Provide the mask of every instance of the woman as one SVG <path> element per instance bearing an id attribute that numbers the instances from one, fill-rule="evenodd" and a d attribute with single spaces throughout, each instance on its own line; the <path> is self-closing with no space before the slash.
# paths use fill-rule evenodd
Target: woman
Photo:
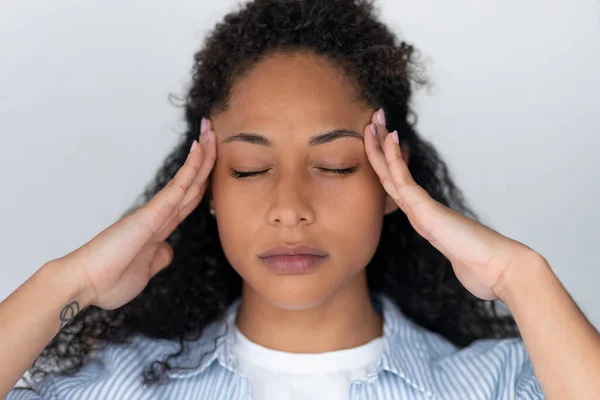
<path id="1" fill-rule="evenodd" d="M 33 361 L 31 388 L 11 390 L 7 399 L 349 399 L 539 399 L 592 398 L 599 392 L 600 338 L 575 305 L 541 254 L 476 222 L 434 148 L 416 133 L 410 108 L 411 86 L 423 83 L 411 46 L 398 40 L 375 16 L 369 2 L 346 0 L 255 0 L 217 25 L 195 58 L 192 84 L 185 102 L 187 131 L 146 192 L 144 203 L 73 252 L 46 264 L 0 305 L 0 395 L 6 394 Z M 503 301 L 513 316 L 499 315 L 496 299 Z"/>

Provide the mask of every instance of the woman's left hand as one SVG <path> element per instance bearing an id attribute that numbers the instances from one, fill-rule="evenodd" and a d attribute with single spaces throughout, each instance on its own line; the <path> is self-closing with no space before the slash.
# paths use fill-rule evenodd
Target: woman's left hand
<path id="1" fill-rule="evenodd" d="M 416 231 L 426 239 L 450 261 L 457 277 L 463 286 L 474 295 L 484 300 L 493 300 L 501 296 L 503 285 L 503 279 L 511 268 L 525 268 L 531 260 L 542 258 L 538 253 L 521 243 L 505 236 L 455 211 L 433 199 L 426 190 L 417 184 L 410 173 L 397 142 L 397 132 L 388 133 L 385 124 L 385 118 L 379 121 L 377 112 L 372 115 L 372 123 L 364 128 L 364 143 L 367 156 L 372 166 L 379 177 L 384 188 L 404 213 Z M 372 125 L 376 125 L 377 137 L 372 132 Z M 383 115 L 383 109 L 379 113 Z"/>

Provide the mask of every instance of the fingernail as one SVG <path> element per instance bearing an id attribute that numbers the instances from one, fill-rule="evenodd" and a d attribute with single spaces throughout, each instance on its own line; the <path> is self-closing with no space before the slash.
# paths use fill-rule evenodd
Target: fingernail
<path id="1" fill-rule="evenodd" d="M 399 144 L 399 139 L 398 134 L 396 129 L 393 133 L 392 131 L 392 136 L 394 141 L 398 144 Z"/>
<path id="2" fill-rule="evenodd" d="M 195 140 L 194 140 L 191 146 L 190 153 L 193 151 L 198 144 L 199 143 Z"/>
<path id="3" fill-rule="evenodd" d="M 372 122 L 369 126 L 369 127 L 371 131 L 374 136 L 377 136 L 377 126 L 373 123 Z"/>
<path id="4" fill-rule="evenodd" d="M 206 129 L 207 122 L 205 118 L 202 118 L 201 123 L 201 127 L 200 132 L 203 133 Z"/>
<path id="5" fill-rule="evenodd" d="M 383 108 L 380 108 L 377 113 L 377 117 L 379 124 L 384 126 L 386 125 L 385 114 Z"/>

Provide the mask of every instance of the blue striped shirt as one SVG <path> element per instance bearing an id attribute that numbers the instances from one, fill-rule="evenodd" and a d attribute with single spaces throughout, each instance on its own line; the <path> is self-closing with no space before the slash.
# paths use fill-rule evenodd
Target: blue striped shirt
<path id="1" fill-rule="evenodd" d="M 483 339 L 475 341 L 465 348 L 458 348 L 440 335 L 432 332 L 409 320 L 389 297 L 381 295 L 373 296 L 377 310 L 382 313 L 384 324 L 383 330 L 384 350 L 374 370 L 366 376 L 351 383 L 349 400 L 391 399 L 432 400 L 545 399 L 532 367 L 522 339 Z M 173 341 L 135 337 L 130 344 L 108 346 L 97 354 L 74 376 L 49 376 L 31 391 L 12 389 L 6 400 L 63 399 L 75 400 L 88 399 L 132 400 L 153 399 L 212 399 L 217 400 L 252 399 L 249 382 L 239 371 L 232 350 L 235 337 L 235 318 L 240 302 L 238 298 L 229 308 L 224 319 L 208 326 L 202 338 L 189 344 L 188 351 L 175 360 L 177 365 L 194 368 L 189 370 L 168 372 L 170 379 L 166 384 L 147 387 L 141 383 L 141 373 L 145 365 L 177 350 L 179 345 Z"/>

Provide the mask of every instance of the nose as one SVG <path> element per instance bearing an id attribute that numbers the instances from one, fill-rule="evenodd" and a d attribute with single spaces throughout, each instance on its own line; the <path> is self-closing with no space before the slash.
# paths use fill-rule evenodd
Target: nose
<path id="1" fill-rule="evenodd" d="M 311 196 L 309 185 L 300 176 L 290 177 L 288 176 L 279 178 L 275 185 L 271 196 L 272 202 L 268 217 L 271 224 L 278 226 L 289 228 L 296 228 L 302 225 L 308 225 L 314 222 L 315 214 L 310 200 Z"/>

